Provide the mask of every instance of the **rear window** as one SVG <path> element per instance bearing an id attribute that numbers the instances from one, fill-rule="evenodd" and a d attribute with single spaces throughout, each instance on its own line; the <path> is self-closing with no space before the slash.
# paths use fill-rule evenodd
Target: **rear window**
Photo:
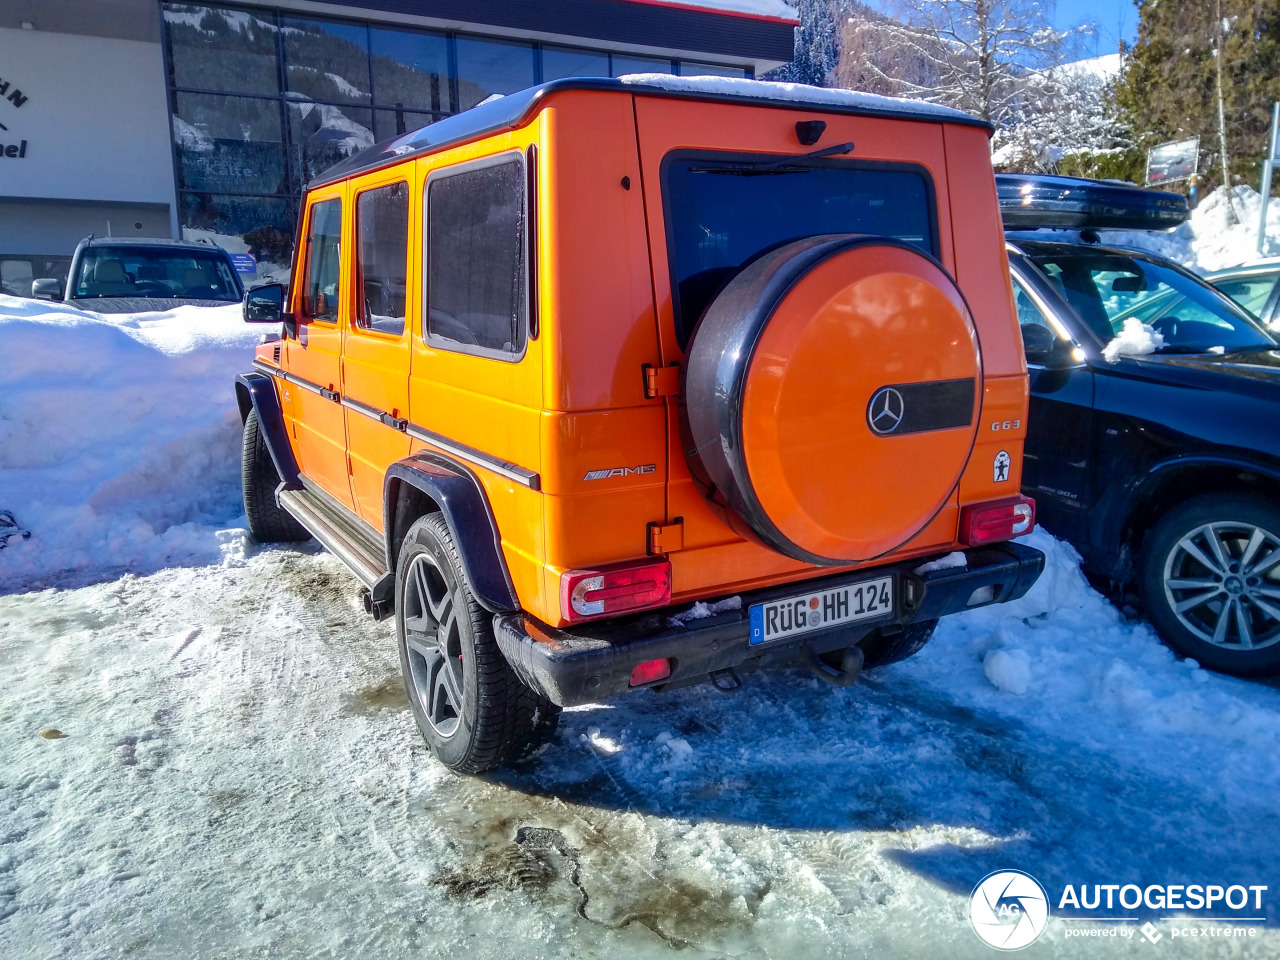
<path id="1" fill-rule="evenodd" d="M 681 157 L 666 161 L 664 181 L 676 332 L 682 348 L 705 309 L 728 280 L 755 257 L 789 241 L 829 233 L 863 233 L 896 238 L 937 256 L 931 183 L 921 170 L 902 164 L 865 164 L 847 161 L 814 160 L 765 169 L 779 158 L 713 154 Z"/>

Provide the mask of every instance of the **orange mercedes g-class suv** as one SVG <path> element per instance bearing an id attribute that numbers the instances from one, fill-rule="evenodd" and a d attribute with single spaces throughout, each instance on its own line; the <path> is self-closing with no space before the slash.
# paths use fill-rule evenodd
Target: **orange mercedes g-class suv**
<path id="1" fill-rule="evenodd" d="M 416 720 L 437 758 L 457 771 L 485 771 L 551 733 L 561 707 L 704 680 L 732 688 L 738 670 L 798 657 L 835 684 L 916 652 L 942 615 L 1021 597 L 1043 569 L 1042 554 L 1010 540 L 1032 529 L 1034 504 L 1018 493 L 1029 395 L 984 124 L 951 110 L 859 94 L 740 81 L 643 78 L 557 81 L 498 99 L 353 156 L 308 185 L 290 290 L 271 284 L 250 291 L 246 320 L 283 324 L 283 337 L 263 344 L 235 387 L 244 423 L 243 492 L 251 533 L 262 542 L 316 538 L 363 580 L 366 610 L 395 620 L 406 687 Z"/>

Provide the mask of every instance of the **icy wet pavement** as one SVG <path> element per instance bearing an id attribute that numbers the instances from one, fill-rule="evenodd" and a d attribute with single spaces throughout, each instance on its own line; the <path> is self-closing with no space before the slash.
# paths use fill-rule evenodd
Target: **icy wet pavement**
<path id="1" fill-rule="evenodd" d="M 535 764 L 485 780 L 456 777 L 433 763 L 421 745 L 402 693 L 391 630 L 357 613 L 354 581 L 326 555 L 269 549 L 233 566 L 175 569 L 68 590 L 0 596 L 0 956 L 18 957 L 476 956 L 992 957 L 966 922 L 967 893 L 992 868 L 1026 869 L 1053 891 L 1065 883 L 1229 882 L 1268 884 L 1270 925 L 1249 941 L 1166 941 L 1154 949 L 1175 956 L 1275 956 L 1280 950 L 1276 896 L 1280 825 L 1272 790 L 1276 759 L 1257 759 L 1280 713 L 1280 690 L 1185 671 L 1162 648 L 1094 605 L 1002 623 L 977 617 L 947 628 L 917 661 L 883 671 L 844 691 L 822 685 L 801 671 L 748 675 L 740 692 L 720 696 L 703 687 L 566 712 L 557 738 Z M 1071 940 L 1057 917 L 1026 956 L 1122 956 L 1146 943 Z M 982 673 L 992 647 L 1030 653 L 1026 694 L 999 691 Z M 1108 663 L 1088 644 L 1113 644 L 1123 663 Z"/>

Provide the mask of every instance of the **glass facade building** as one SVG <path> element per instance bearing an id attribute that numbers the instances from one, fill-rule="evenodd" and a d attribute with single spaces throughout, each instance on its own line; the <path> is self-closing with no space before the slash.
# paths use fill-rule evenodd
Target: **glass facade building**
<path id="1" fill-rule="evenodd" d="M 684 60 L 648 58 L 630 53 L 389 25 L 378 21 L 301 17 L 294 10 L 167 2 L 162 4 L 164 54 L 173 141 L 179 224 L 185 236 L 240 237 L 260 261 L 286 263 L 301 195 L 308 180 L 338 161 L 374 143 L 469 108 L 496 94 L 507 94 L 543 81 L 576 76 L 615 76 L 639 72 L 749 77 L 751 68 Z"/>

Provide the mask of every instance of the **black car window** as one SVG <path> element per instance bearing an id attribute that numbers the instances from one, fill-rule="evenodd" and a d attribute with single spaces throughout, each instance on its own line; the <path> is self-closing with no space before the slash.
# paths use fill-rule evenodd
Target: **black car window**
<path id="1" fill-rule="evenodd" d="M 1212 280 L 1213 285 L 1256 317 L 1261 316 L 1268 299 L 1275 286 L 1278 274 L 1274 273 L 1260 275 L 1255 275 L 1233 278 L 1225 278 Z"/>
<path id="2" fill-rule="evenodd" d="M 1132 323 L 1148 326 L 1164 341 L 1160 352 L 1199 352 L 1273 345 L 1273 341 L 1249 315 L 1202 281 L 1168 263 L 1143 256 L 1082 249 L 1030 256 L 1033 262 L 1055 283 L 1074 311 L 1105 346 Z"/>
<path id="3" fill-rule="evenodd" d="M 744 159 L 735 155 L 710 154 L 669 160 L 665 169 L 665 199 L 676 333 L 682 348 L 708 305 L 726 282 L 753 258 L 788 241 L 824 234 L 861 233 L 898 238 L 936 256 L 930 183 L 922 172 L 905 165 L 868 165 L 845 161 L 813 161 L 761 170 L 761 158 Z"/>
<path id="4" fill-rule="evenodd" d="M 409 194 L 407 182 L 398 182 L 360 193 L 357 199 L 358 267 L 363 296 L 358 305 L 356 320 L 358 328 L 400 336 L 404 331 L 407 277 Z"/>
<path id="5" fill-rule="evenodd" d="M 83 251 L 71 296 L 78 298 L 115 298 L 119 297 L 172 298 L 235 302 L 241 299 L 241 286 L 225 256 L 212 248 L 208 251 L 135 245 L 104 246 L 93 245 Z"/>
<path id="6" fill-rule="evenodd" d="M 427 309 L 426 335 L 433 343 L 463 352 L 506 355 L 523 355 L 527 330 L 525 174 L 523 160 L 517 157 L 430 178 L 427 187 Z"/>

